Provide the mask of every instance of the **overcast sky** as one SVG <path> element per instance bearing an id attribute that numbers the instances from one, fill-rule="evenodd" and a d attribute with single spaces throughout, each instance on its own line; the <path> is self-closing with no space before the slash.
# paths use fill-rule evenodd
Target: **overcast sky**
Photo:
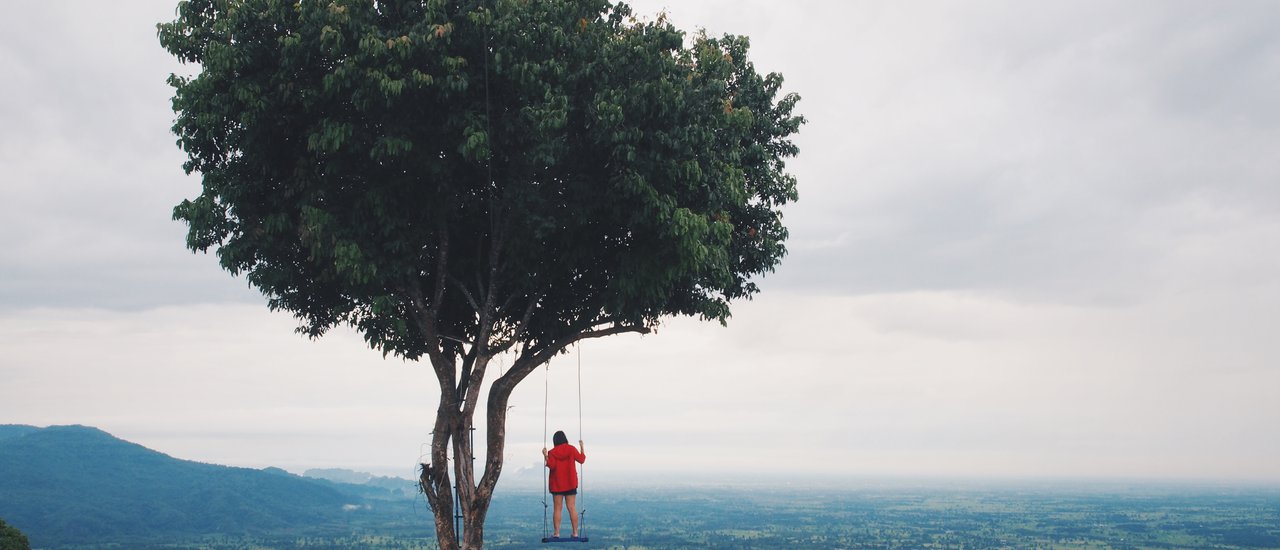
<path id="1" fill-rule="evenodd" d="M 518 468 L 537 465 L 543 440 L 543 389 L 551 389 L 550 426 L 578 439 L 577 366 L 582 368 L 582 429 L 595 482 L 673 471 L 785 476 L 804 469 L 835 479 L 867 476 L 946 477 L 1119 477 L 1280 481 L 1280 194 L 1280 3 L 1272 1 L 853 2 L 645 1 L 632 3 L 640 14 L 667 10 L 678 27 L 749 35 L 757 69 L 781 72 L 808 122 L 797 138 L 802 154 L 787 165 L 800 181 L 800 201 L 786 212 L 791 252 L 754 301 L 736 305 L 729 328 L 682 319 L 666 322 L 657 334 L 590 341 L 517 389 L 508 433 L 508 486 L 523 484 Z M 181 173 L 184 156 L 173 143 L 167 74 L 182 71 L 156 41 L 154 23 L 173 19 L 173 1 L 97 2 L 15 2 L 0 24 L 0 423 L 91 425 L 180 458 L 252 467 L 343 467 L 410 477 L 428 438 L 437 393 L 426 366 L 383 359 L 348 330 L 309 342 L 244 283 L 184 248 L 185 227 L 170 219 L 172 205 L 198 193 L 199 180 Z"/>

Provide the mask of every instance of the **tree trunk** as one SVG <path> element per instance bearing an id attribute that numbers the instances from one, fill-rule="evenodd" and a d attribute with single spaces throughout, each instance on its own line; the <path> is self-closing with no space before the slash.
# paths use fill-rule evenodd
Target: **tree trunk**
<path id="1" fill-rule="evenodd" d="M 445 392 L 438 407 L 431 453 L 432 463 L 424 468 L 424 491 L 433 511 L 438 544 L 441 550 L 481 550 L 483 546 L 484 525 L 495 487 L 504 463 L 506 412 L 510 394 L 518 380 L 505 375 L 492 385 L 488 400 L 485 467 L 480 480 L 476 481 L 472 431 L 474 408 L 460 406 L 453 392 Z M 461 537 L 455 527 L 455 494 L 462 518 Z M 451 470 L 448 458 L 450 449 L 454 458 Z"/>
<path id="2" fill-rule="evenodd" d="M 435 529 L 441 550 L 458 550 L 454 523 L 454 496 L 448 465 L 448 446 L 452 431 L 449 427 L 457 410 L 449 410 L 448 405 L 442 397 L 442 402 L 437 412 L 437 416 L 431 444 L 431 462 L 423 466 L 422 487 L 434 516 Z"/>

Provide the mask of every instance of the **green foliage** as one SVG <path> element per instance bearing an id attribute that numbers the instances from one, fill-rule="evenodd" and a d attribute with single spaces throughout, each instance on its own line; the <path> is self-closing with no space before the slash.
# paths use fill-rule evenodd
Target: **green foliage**
<path id="1" fill-rule="evenodd" d="M 26 535 L 16 528 L 5 523 L 3 519 L 0 519 L 0 550 L 30 550 L 29 540 Z"/>
<path id="2" fill-rule="evenodd" d="M 200 65 L 194 77 L 171 76 L 178 143 L 188 156 L 185 170 L 202 174 L 202 193 L 176 207 L 173 215 L 189 225 L 187 245 L 195 251 L 216 250 L 222 266 L 263 291 L 271 307 L 293 312 L 305 333 L 317 337 L 336 324 L 351 324 L 382 352 L 414 359 L 438 349 L 457 357 L 465 351 L 453 342 L 553 350 L 567 338 L 599 326 L 651 327 L 666 315 L 691 315 L 724 322 L 731 302 L 759 291 L 751 277 L 773 270 L 785 252 L 780 207 L 796 199 L 796 180 L 784 172 L 784 160 L 798 151 L 788 138 L 804 120 L 792 114 L 797 96 L 778 97 L 782 76 L 758 74 L 749 60 L 746 37 L 687 36 L 664 20 L 638 21 L 626 5 L 599 0 L 381 1 L 189 0 L 179 3 L 176 21 L 159 25 L 159 40 L 180 61 Z"/>

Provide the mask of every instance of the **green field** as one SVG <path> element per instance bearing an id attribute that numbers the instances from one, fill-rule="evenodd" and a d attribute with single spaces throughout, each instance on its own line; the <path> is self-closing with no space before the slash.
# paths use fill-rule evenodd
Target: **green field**
<path id="1" fill-rule="evenodd" d="M 568 548 L 694 549 L 792 548 L 799 549 L 874 548 L 974 548 L 1114 549 L 1280 548 L 1280 490 L 1231 487 L 1094 486 L 1077 488 L 1060 485 L 1033 487 L 854 488 L 834 490 L 700 488 L 669 491 L 630 489 L 597 490 L 587 496 L 587 533 L 592 542 Z M 434 548 L 429 515 L 421 502 L 389 499 L 371 502 L 371 508 L 351 513 L 345 525 L 329 525 L 250 537 L 206 537 L 183 542 L 129 541 L 120 548 L 317 549 L 364 548 L 400 550 Z M 542 549 L 542 504 L 540 495 L 507 493 L 496 499 L 486 532 L 489 549 Z"/>

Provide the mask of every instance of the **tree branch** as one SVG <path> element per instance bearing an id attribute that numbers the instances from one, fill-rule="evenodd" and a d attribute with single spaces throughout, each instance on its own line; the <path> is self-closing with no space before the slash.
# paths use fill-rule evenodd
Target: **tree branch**
<path id="1" fill-rule="evenodd" d="M 472 308 L 479 316 L 480 313 L 480 305 L 466 286 L 461 280 L 453 276 L 449 276 L 449 281 L 453 283 L 455 287 L 459 290 Z"/>
<path id="2" fill-rule="evenodd" d="M 534 311 L 541 298 L 541 294 L 531 299 L 515 329 L 509 338 L 504 342 L 499 342 L 492 348 L 495 354 L 504 353 L 517 343 L 526 331 Z"/>
<path id="3" fill-rule="evenodd" d="M 443 302 L 446 285 L 448 268 L 449 240 L 448 226 L 442 218 L 439 225 L 439 229 L 440 235 L 437 253 L 436 278 L 433 297 L 430 307 L 433 314 L 438 314 Z M 437 315 L 433 315 L 432 323 Z"/>
<path id="4" fill-rule="evenodd" d="M 437 332 L 436 309 L 425 303 L 421 286 L 415 278 L 409 283 L 401 287 L 401 291 L 409 298 L 409 306 L 412 320 L 419 326 L 426 344 L 428 358 L 436 374 L 442 395 L 446 395 L 453 390 L 455 373 L 451 367 L 452 361 L 445 361 L 441 353 L 438 343 L 441 338 L 454 339 L 450 337 L 444 337 Z"/>
<path id="5" fill-rule="evenodd" d="M 594 330 L 588 329 L 567 335 L 540 349 L 524 349 L 507 374 L 495 382 L 495 386 L 501 383 L 504 387 L 508 386 L 512 388 L 540 366 L 571 345 L 583 339 L 596 338 L 631 332 L 645 334 L 652 332 L 650 328 L 640 325 L 616 325 L 610 328 Z"/>

